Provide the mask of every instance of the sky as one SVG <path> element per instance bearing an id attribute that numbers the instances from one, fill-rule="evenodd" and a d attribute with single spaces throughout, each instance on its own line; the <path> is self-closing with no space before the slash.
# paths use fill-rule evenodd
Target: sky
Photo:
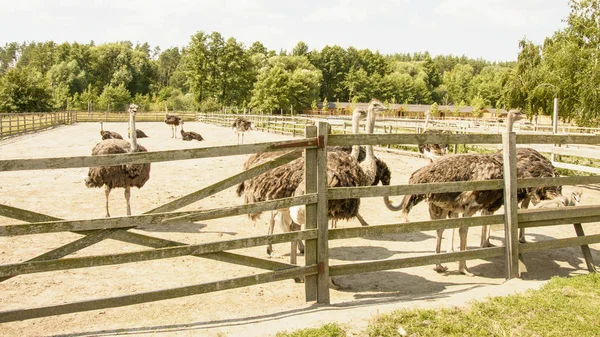
<path id="1" fill-rule="evenodd" d="M 489 61 L 515 61 L 518 54 L 518 41 L 525 38 L 539 45 L 556 31 L 566 27 L 565 20 L 569 13 L 568 0 L 320 0 L 166 0 L 0 0 L 0 47 L 10 42 L 43 41 L 88 43 L 93 40 L 97 44 L 127 40 L 136 43 L 147 43 L 162 50 L 172 47 L 182 47 L 188 44 L 192 35 L 199 31 L 221 33 L 226 39 L 232 37 L 249 47 L 255 41 L 260 41 L 269 49 L 290 51 L 299 41 L 303 41 L 312 49 L 320 50 L 327 45 L 377 50 L 382 54 L 428 52 L 432 55 L 464 55 L 471 58 L 482 58 Z"/>

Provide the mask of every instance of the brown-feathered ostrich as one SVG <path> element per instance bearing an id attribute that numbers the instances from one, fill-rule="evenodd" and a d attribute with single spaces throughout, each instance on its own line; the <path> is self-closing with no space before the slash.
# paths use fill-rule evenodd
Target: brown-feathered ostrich
<path id="1" fill-rule="evenodd" d="M 111 139 L 123 139 L 123 138 L 119 133 L 112 131 L 105 131 L 103 128 L 103 122 L 100 122 L 101 126 L 100 134 L 102 138 L 102 140 Z"/>
<path id="2" fill-rule="evenodd" d="M 109 195 L 111 190 L 115 188 L 125 188 L 124 194 L 127 206 L 127 215 L 131 215 L 130 198 L 130 191 L 131 187 L 142 188 L 149 178 L 150 170 L 150 163 L 144 164 L 130 164 L 115 166 L 111 166 L 91 167 L 85 180 L 86 187 L 105 187 L 106 205 L 106 217 L 110 217 L 109 208 Z M 134 133 L 129 142 L 121 139 L 107 139 L 102 141 L 95 146 L 92 151 L 92 155 L 102 155 L 141 152 L 147 152 L 146 148 L 138 144 Z M 135 115 L 137 111 L 137 106 L 132 104 L 129 108 L 130 124 L 131 128 L 135 130 Z"/>
<path id="3" fill-rule="evenodd" d="M 443 157 L 415 171 L 409 179 L 409 184 L 413 184 L 460 181 L 470 181 L 503 179 L 503 165 L 502 158 L 495 154 L 459 154 Z M 387 205 L 389 209 L 394 211 L 401 210 L 405 221 L 408 221 L 408 214 L 413 207 L 425 199 L 429 204 L 429 211 L 431 219 L 444 219 L 449 216 L 455 217 L 461 214 L 465 217 L 470 217 L 482 210 L 493 210 L 503 203 L 503 190 L 488 190 L 484 191 L 471 191 L 406 195 L 400 206 Z M 517 111 L 509 111 L 506 131 L 511 133 L 514 122 L 523 118 L 523 114 Z M 468 227 L 459 227 L 460 251 L 466 250 Z M 440 253 L 442 235 L 444 230 L 438 228 L 436 238 L 436 253 Z M 459 260 L 459 272 L 470 276 L 474 275 L 468 271 L 465 260 Z M 446 272 L 447 268 L 438 263 L 434 269 L 439 272 Z"/>
<path id="4" fill-rule="evenodd" d="M 253 130 L 253 125 L 250 121 L 243 117 L 237 117 L 232 124 L 232 130 L 237 134 L 238 142 L 238 146 L 240 143 L 240 134 L 241 136 L 241 144 L 243 144 L 243 140 L 244 136 L 245 133 L 251 131 L 249 130 Z"/>
<path id="5" fill-rule="evenodd" d="M 447 154 L 448 152 L 448 144 L 418 144 L 418 148 L 419 152 L 426 156 L 431 162 Z M 428 109 L 425 114 L 426 115 L 423 132 L 425 134 L 439 134 L 450 133 L 450 131 L 435 130 L 431 129 L 427 129 L 429 121 L 431 114 Z"/>
<path id="6" fill-rule="evenodd" d="M 185 141 L 189 141 L 193 140 L 202 141 L 204 140 L 202 136 L 201 135 L 197 133 L 192 131 L 186 132 L 183 129 L 184 122 L 182 120 L 181 123 L 181 130 L 180 130 L 182 138 Z"/>
<path id="7" fill-rule="evenodd" d="M 136 129 L 136 137 L 139 138 L 148 138 L 148 137 L 142 130 L 138 129 Z M 131 131 L 128 127 L 128 138 L 131 138 Z"/>
<path id="8" fill-rule="evenodd" d="M 165 117 L 164 122 L 171 127 L 172 133 L 172 138 L 177 138 L 177 128 L 183 120 L 178 116 L 165 113 Z"/>
<path id="9" fill-rule="evenodd" d="M 547 178 L 559 176 L 551 161 L 535 150 L 530 148 L 518 148 L 516 153 L 517 175 L 517 179 L 534 178 Z M 530 203 L 537 204 L 541 201 L 549 201 L 562 196 L 562 186 L 545 186 L 543 187 L 521 188 L 517 190 L 517 199 L 521 209 L 527 209 Z M 489 240 L 491 227 L 483 225 L 482 228 L 481 247 L 487 247 L 491 246 Z M 519 229 L 519 241 L 523 243 L 526 242 L 525 237 L 525 228 Z M 490 215 L 502 206 L 499 204 L 495 209 L 483 210 L 481 215 Z M 503 160 L 501 154 L 497 154 L 500 160 Z"/>
<path id="10" fill-rule="evenodd" d="M 252 203 L 269 200 L 291 197 L 301 184 L 304 177 L 304 158 L 299 158 L 285 165 L 280 166 L 265 173 L 242 183 L 238 187 L 237 192 L 238 196 L 244 195 L 245 203 Z M 250 156 L 243 166 L 245 170 L 278 156 L 282 155 L 284 152 L 268 152 L 264 153 L 258 153 Z M 376 160 L 377 166 L 374 182 L 381 182 L 389 185 L 391 177 L 391 172 L 385 163 L 380 160 Z M 353 125 L 356 125 L 356 132 L 358 129 L 358 123 L 362 120 L 366 118 L 366 113 L 362 112 L 357 109 L 353 116 Z M 334 148 L 328 148 L 328 162 L 336 162 L 342 157 L 331 157 L 335 155 Z M 277 212 L 271 214 L 269 225 L 269 234 L 272 234 L 275 223 L 275 219 Z M 348 149 L 341 149 L 347 161 L 356 160 L 345 151 Z M 285 231 L 293 227 L 293 225 L 285 224 L 278 221 Z M 260 213 L 255 214 L 249 214 L 250 219 L 255 221 L 260 217 Z M 272 252 L 270 245 L 267 249 L 267 252 L 270 256 Z M 335 204 L 343 201 L 337 200 L 329 202 Z M 358 162 L 353 169 L 356 170 L 359 168 Z M 284 214 L 279 217 L 289 217 L 289 214 Z M 360 199 L 354 199 L 350 203 L 358 201 Z M 289 210 L 279 210 L 287 213 Z M 358 149 L 356 156 L 360 153 Z"/>

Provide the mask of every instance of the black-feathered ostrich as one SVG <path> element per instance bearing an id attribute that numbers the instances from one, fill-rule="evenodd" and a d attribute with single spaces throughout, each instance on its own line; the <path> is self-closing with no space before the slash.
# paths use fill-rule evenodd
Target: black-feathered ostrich
<path id="1" fill-rule="evenodd" d="M 240 143 L 240 134 L 241 136 L 241 144 L 243 144 L 244 134 L 249 131 L 254 129 L 253 125 L 250 121 L 243 117 L 237 117 L 232 124 L 232 130 L 237 134 L 238 142 L 238 146 Z"/>
<path id="2" fill-rule="evenodd" d="M 303 181 L 304 171 L 304 158 L 299 158 L 285 165 L 280 166 L 239 185 L 237 190 L 238 196 L 244 195 L 245 203 L 252 203 L 269 200 L 292 197 Z M 357 146 L 356 153 L 351 156 L 342 149 L 336 158 L 336 152 L 328 150 L 328 168 L 335 169 L 330 163 L 339 162 L 345 159 L 346 163 L 355 161 L 348 172 L 358 172 L 360 167 L 356 160 L 360 151 Z M 249 157 L 244 166 L 245 170 L 283 154 L 283 152 L 269 152 L 255 154 Z M 383 161 L 376 159 L 376 175 L 373 182 L 381 182 L 389 185 L 391 174 L 389 169 Z M 350 199 L 350 201 L 336 200 L 330 201 L 330 207 L 339 207 L 347 202 L 346 206 L 355 205 L 357 210 L 359 199 Z M 353 116 L 353 125 L 357 125 L 354 130 L 358 131 L 358 123 L 367 117 L 366 112 L 356 109 Z M 269 224 L 269 235 L 273 232 L 276 213 L 272 213 Z M 373 101 L 373 113 L 379 112 L 383 105 L 378 101 Z M 292 225 L 283 223 L 278 221 L 285 231 L 297 228 Z M 289 210 L 279 210 L 285 213 L 278 220 L 285 218 L 289 219 Z M 260 213 L 256 214 L 249 214 L 250 219 L 254 221 L 260 217 Z M 272 250 L 269 245 L 266 252 L 271 256 Z M 332 220 L 342 213 L 334 212 Z M 359 214 L 351 215 L 343 218 L 351 218 Z M 355 181 L 352 186 L 359 186 Z"/>
<path id="3" fill-rule="evenodd" d="M 177 128 L 180 124 L 182 121 L 181 117 L 175 115 L 171 115 L 167 113 L 165 113 L 165 117 L 164 122 L 171 127 L 172 133 L 172 138 L 177 138 Z"/>
<path id="4" fill-rule="evenodd" d="M 124 194 L 127 206 L 127 215 L 131 215 L 130 198 L 130 191 L 131 187 L 142 188 L 149 178 L 150 170 L 150 163 L 145 164 L 130 164 L 115 166 L 90 167 L 85 183 L 87 187 L 105 187 L 106 205 L 106 217 L 110 217 L 109 208 L 109 195 L 111 190 L 115 188 L 125 188 Z M 138 144 L 134 133 L 129 142 L 121 139 L 107 139 L 102 141 L 95 146 L 92 151 L 93 156 L 100 155 L 117 154 L 139 152 L 147 152 L 146 148 Z M 137 106 L 133 104 L 129 108 L 129 121 L 131 129 L 135 129 L 135 115 L 137 111 Z"/>
<path id="5" fill-rule="evenodd" d="M 450 156 L 443 157 L 415 171 L 408 180 L 410 184 L 462 181 L 469 181 L 503 179 L 503 165 L 502 158 L 495 154 L 458 154 Z M 394 211 L 401 210 L 405 221 L 408 221 L 408 214 L 412 208 L 423 200 L 427 200 L 429 204 L 429 211 L 431 219 L 444 219 L 449 216 L 457 217 L 459 213 L 466 217 L 470 217 L 482 210 L 493 210 L 503 203 L 503 190 L 488 190 L 486 191 L 471 191 L 406 195 L 400 206 L 386 205 L 389 209 Z M 514 122 L 523 118 L 523 114 L 518 111 L 510 111 L 507 120 L 507 132 L 511 132 Z M 459 227 L 460 251 L 466 251 L 468 227 Z M 436 253 L 440 253 L 443 230 L 438 228 L 436 238 Z M 459 272 L 470 276 L 474 275 L 468 271 L 465 260 L 459 260 Z M 434 269 L 439 272 L 446 272 L 447 268 L 438 263 Z"/>
<path id="6" fill-rule="evenodd" d="M 101 126 L 100 134 L 102 138 L 102 140 L 111 139 L 123 139 L 123 138 L 119 133 L 112 131 L 105 131 L 103 128 L 103 122 L 100 122 Z"/>
<path id="7" fill-rule="evenodd" d="M 180 130 L 182 138 L 185 141 L 191 141 L 193 140 L 202 141 L 204 140 L 202 136 L 201 135 L 197 133 L 192 131 L 186 132 L 183 129 L 184 122 L 182 120 L 181 123 L 181 130 Z"/>

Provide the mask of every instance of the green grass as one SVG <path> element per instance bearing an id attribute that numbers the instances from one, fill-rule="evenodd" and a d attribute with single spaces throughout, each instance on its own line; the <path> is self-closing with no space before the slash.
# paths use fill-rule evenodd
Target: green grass
<path id="1" fill-rule="evenodd" d="M 483 301 L 477 301 L 466 307 L 459 307 L 421 310 L 413 309 L 399 310 L 389 314 L 376 316 L 360 336 L 380 337 L 407 336 L 572 336 L 600 336 L 600 274 L 590 274 L 569 278 L 553 278 L 541 289 L 528 291 L 524 294 L 490 298 Z M 320 328 L 299 330 L 291 333 L 278 333 L 277 337 L 347 336 L 343 326 L 336 324 L 327 324 Z"/>
<path id="2" fill-rule="evenodd" d="M 324 325 L 319 328 L 315 328 L 303 329 L 292 332 L 280 332 L 276 334 L 276 337 L 345 337 L 347 336 L 344 326 L 334 323 Z"/>

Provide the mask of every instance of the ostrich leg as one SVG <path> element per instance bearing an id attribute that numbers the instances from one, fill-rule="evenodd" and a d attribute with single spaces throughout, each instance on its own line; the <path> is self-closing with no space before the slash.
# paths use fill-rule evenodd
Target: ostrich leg
<path id="1" fill-rule="evenodd" d="M 525 243 L 527 242 L 525 236 L 525 230 L 524 228 L 520 228 L 519 231 L 519 242 L 521 243 Z M 521 203 L 520 209 L 527 209 L 529 205 L 530 201 L 530 197 L 526 197 Z"/>
<path id="2" fill-rule="evenodd" d="M 109 196 L 111 189 L 108 185 L 105 185 L 105 189 L 106 205 L 105 204 L 106 210 L 106 217 L 110 217 L 109 210 Z"/>
<path id="3" fill-rule="evenodd" d="M 130 198 L 131 193 L 130 192 L 131 189 L 128 185 L 125 189 L 124 194 L 126 200 L 127 210 L 127 215 L 129 216 L 131 215 Z"/>
<path id="4" fill-rule="evenodd" d="M 467 247 L 467 236 L 469 228 L 470 227 L 460 227 L 459 229 L 460 245 L 460 251 L 466 251 Z M 462 259 L 459 262 L 459 266 L 458 268 L 459 272 L 467 276 L 471 276 L 471 277 L 475 276 L 475 274 L 470 272 L 468 269 L 466 265 L 466 260 Z M 468 211 L 463 214 L 463 218 L 468 217 L 470 217 L 476 212 L 472 212 Z"/>
<path id="5" fill-rule="evenodd" d="M 268 235 L 272 235 L 274 230 L 275 220 L 275 211 L 271 211 L 270 213 L 270 217 L 268 229 Z M 273 251 L 272 244 L 268 244 L 267 249 L 267 253 L 269 257 L 272 257 Z"/>
<path id="6" fill-rule="evenodd" d="M 441 208 L 430 203 L 429 207 L 430 219 L 434 220 L 441 219 L 445 219 L 449 212 Z M 436 230 L 436 254 L 440 254 L 441 250 L 441 241 L 444 230 L 445 229 L 441 228 Z M 434 270 L 439 273 L 447 272 L 447 267 L 442 266 L 441 263 L 436 263 Z"/>
<path id="7" fill-rule="evenodd" d="M 482 225 L 481 238 L 480 247 L 483 248 L 490 247 L 494 246 L 490 243 L 491 227 L 492 226 L 486 225 Z M 493 213 L 486 210 L 482 210 L 481 213 L 482 216 L 490 215 L 494 214 Z"/>

